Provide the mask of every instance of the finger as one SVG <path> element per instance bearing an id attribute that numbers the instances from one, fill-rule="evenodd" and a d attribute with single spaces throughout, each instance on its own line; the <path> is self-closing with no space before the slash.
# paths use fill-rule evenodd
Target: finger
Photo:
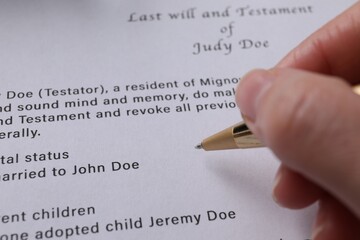
<path id="1" fill-rule="evenodd" d="M 360 2 L 357 2 L 356 4 L 320 29 L 309 37 L 287 55 L 276 67 L 289 67 L 296 68 L 327 74 L 335 75 L 346 79 L 352 83 L 356 83 L 360 82 L 360 63 L 359 59 L 360 53 Z"/>
<path id="2" fill-rule="evenodd" d="M 329 196 L 325 198 L 320 200 L 319 204 L 319 208 L 311 239 L 314 240 L 327 240 L 350 239 L 360 239 L 360 221 L 346 208 L 339 202 L 330 196 Z"/>
<path id="3" fill-rule="evenodd" d="M 306 207 L 312 204 L 316 201 L 323 195 L 323 191 L 316 185 L 303 177 L 299 174 L 291 170 L 287 167 L 285 165 L 281 165 L 276 176 L 273 191 L 273 197 L 276 202 L 280 205 L 284 207 L 294 209 L 298 209 Z"/>
<path id="4" fill-rule="evenodd" d="M 271 148 L 283 164 L 307 178 L 334 195 L 344 203 L 360 217 L 360 135 L 360 99 L 345 82 L 337 78 L 291 69 L 275 69 L 270 71 L 260 70 L 254 71 L 246 75 L 239 84 L 236 97 L 237 102 L 243 114 L 249 119 L 247 123 L 256 136 L 267 146 Z"/>

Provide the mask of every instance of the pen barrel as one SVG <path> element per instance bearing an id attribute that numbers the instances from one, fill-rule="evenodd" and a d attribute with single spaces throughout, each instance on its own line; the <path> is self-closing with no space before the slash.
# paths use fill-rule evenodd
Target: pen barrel
<path id="1" fill-rule="evenodd" d="M 223 130 L 203 140 L 201 144 L 201 148 L 207 151 L 220 150 L 230 149 L 247 148 L 254 148 L 263 146 L 259 140 L 256 137 L 250 130 L 244 122 L 242 122 Z"/>

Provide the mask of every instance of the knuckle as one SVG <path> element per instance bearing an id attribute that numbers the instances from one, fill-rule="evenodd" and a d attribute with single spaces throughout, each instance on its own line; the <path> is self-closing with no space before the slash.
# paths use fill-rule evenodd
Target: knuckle
<path id="1" fill-rule="evenodd" d="M 280 148 L 287 148 L 291 149 L 294 145 L 296 146 L 299 142 L 306 140 L 306 144 L 311 144 L 317 140 L 312 133 L 314 128 L 314 119 L 319 112 L 314 102 L 319 102 L 319 100 L 323 98 L 321 92 L 302 81 L 293 82 L 289 81 L 280 81 L 275 83 L 267 93 L 262 100 L 259 119 L 260 123 L 260 130 L 263 136 L 265 144 L 274 149 Z M 295 89 L 290 92 L 289 89 Z M 290 84 L 294 86 L 289 86 Z"/>

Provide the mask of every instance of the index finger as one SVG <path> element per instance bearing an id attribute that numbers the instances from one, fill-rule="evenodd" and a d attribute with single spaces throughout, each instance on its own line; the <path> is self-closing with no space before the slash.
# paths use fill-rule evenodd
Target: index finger
<path id="1" fill-rule="evenodd" d="M 277 64 L 277 67 L 288 67 L 301 69 L 320 73 L 334 75 L 345 79 L 353 84 L 360 82 L 360 2 L 357 3 L 314 33 L 306 39 L 298 46 L 294 49 L 283 59 Z"/>

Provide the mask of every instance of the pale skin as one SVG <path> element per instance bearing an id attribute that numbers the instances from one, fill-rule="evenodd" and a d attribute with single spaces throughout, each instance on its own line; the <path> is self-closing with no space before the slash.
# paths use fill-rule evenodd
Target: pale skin
<path id="1" fill-rule="evenodd" d="M 269 147 L 282 162 L 275 179 L 273 193 L 274 199 L 278 204 L 287 208 L 300 209 L 319 201 L 319 208 L 312 232 L 311 240 L 360 239 L 360 96 L 355 94 L 352 90 L 351 85 L 360 84 L 360 2 L 357 3 L 309 37 L 291 52 L 271 70 L 254 70 L 244 76 L 238 87 L 236 99 L 249 127 L 265 145 Z"/>

